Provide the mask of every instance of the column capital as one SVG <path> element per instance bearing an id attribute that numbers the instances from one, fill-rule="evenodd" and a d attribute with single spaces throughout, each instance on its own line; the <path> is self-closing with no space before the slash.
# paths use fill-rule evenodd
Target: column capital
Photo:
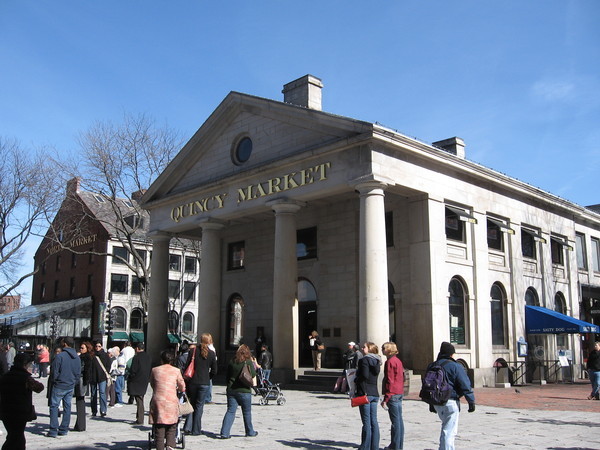
<path id="1" fill-rule="evenodd" d="M 200 227 L 203 231 L 206 230 L 213 230 L 217 231 L 222 229 L 225 225 L 226 224 L 222 221 L 217 220 L 213 219 L 204 219 L 198 222 L 198 223 Z"/>
<path id="2" fill-rule="evenodd" d="M 353 186 L 356 191 L 361 194 L 365 194 L 372 193 L 372 191 L 377 190 L 385 191 L 386 188 L 392 184 L 393 184 L 392 180 L 386 181 L 379 179 L 375 178 L 373 175 L 368 176 L 360 177 L 350 181 L 349 184 Z"/>
<path id="3" fill-rule="evenodd" d="M 155 230 L 157 231 L 149 231 L 148 235 L 154 244 L 162 242 L 168 242 L 172 239 L 172 235 L 168 233 L 161 231 Z"/>
<path id="4" fill-rule="evenodd" d="M 291 200 L 283 198 L 267 201 L 266 205 L 272 209 L 276 213 L 294 213 L 304 206 L 306 206 L 306 202 Z"/>

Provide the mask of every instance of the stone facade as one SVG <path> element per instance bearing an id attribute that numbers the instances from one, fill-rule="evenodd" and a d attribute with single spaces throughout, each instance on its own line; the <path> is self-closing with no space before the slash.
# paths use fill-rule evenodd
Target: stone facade
<path id="1" fill-rule="evenodd" d="M 371 340 L 380 345 L 393 336 L 405 365 L 419 373 L 436 355 L 441 341 L 454 341 L 458 357 L 468 369 L 477 386 L 494 384 L 496 361 L 515 365 L 526 360 L 518 355 L 517 340 L 526 336 L 524 315 L 525 299 L 554 310 L 557 296 L 563 299 L 563 313 L 580 319 L 581 285 L 589 287 L 588 297 L 595 295 L 600 286 L 600 269 L 591 267 L 596 258 L 592 239 L 600 238 L 600 215 L 468 160 L 462 138 L 451 138 L 430 146 L 378 125 L 321 112 L 319 80 L 307 89 L 319 89 L 318 101 L 308 104 L 289 104 L 231 92 L 142 198 L 142 205 L 150 212 L 152 231 L 167 240 L 174 236 L 203 240 L 202 272 L 209 266 L 210 276 L 202 273 L 198 330 L 212 332 L 220 352 L 229 352 L 237 343 L 230 338 L 237 333 L 252 347 L 259 329 L 273 346 L 276 368 L 285 374 L 307 364 L 305 327 L 314 325 L 335 358 L 334 348 L 344 349 L 347 342 Z M 559 347 L 580 355 L 580 337 L 531 339 L 550 361 Z M 297 252 L 303 230 L 316 236 L 316 252 L 305 259 Z M 150 304 L 160 310 L 160 285 L 167 277 L 157 264 L 153 269 L 153 292 L 158 292 Z M 588 268 L 578 267 L 576 233 L 586 244 Z M 244 250 L 242 267 L 231 267 L 231 246 Z M 240 162 L 238 145 L 247 137 L 253 144 L 247 159 Z M 303 77 L 292 85 L 315 78 Z"/>

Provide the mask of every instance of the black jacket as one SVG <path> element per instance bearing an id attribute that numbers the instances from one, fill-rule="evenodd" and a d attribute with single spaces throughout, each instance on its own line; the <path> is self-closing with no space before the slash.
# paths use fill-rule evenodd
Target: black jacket
<path id="1" fill-rule="evenodd" d="M 145 396 L 150 379 L 152 367 L 150 355 L 147 352 L 143 351 L 141 352 L 136 352 L 135 356 L 132 358 L 132 362 L 128 378 L 128 394 L 132 396 Z"/>
<path id="2" fill-rule="evenodd" d="M 587 369 L 589 370 L 596 371 L 600 371 L 600 352 L 593 350 L 589 355 L 587 362 Z"/>
<path id="3" fill-rule="evenodd" d="M 356 376 L 356 394 L 358 395 L 379 396 L 378 385 L 378 378 L 381 368 L 381 358 L 375 354 L 367 353 L 364 357 L 359 360 Z"/>
<path id="4" fill-rule="evenodd" d="M 187 382 L 191 384 L 209 385 L 211 380 L 217 373 L 217 361 L 216 354 L 209 348 L 207 358 L 203 358 L 201 355 L 201 347 L 197 347 L 193 350 L 196 352 L 194 361 L 195 367 L 195 371 L 194 376 Z M 191 364 L 192 353 L 190 351 L 189 361 Z"/>
<path id="5" fill-rule="evenodd" d="M 43 389 L 43 385 L 37 381 L 31 378 L 31 374 L 25 369 L 13 366 L 10 371 L 0 377 L 0 419 L 6 419 L 26 421 L 33 420 L 32 415 L 32 391 L 39 392 Z"/>
<path id="6" fill-rule="evenodd" d="M 94 357 L 91 357 L 91 362 L 89 372 L 89 383 L 93 385 L 106 380 L 107 378 L 105 373 L 102 367 L 103 366 L 106 370 L 106 372 L 110 372 L 111 362 L 110 356 L 103 350 L 98 351 L 100 352 L 96 352 Z M 98 357 L 102 364 L 101 367 Z"/>
<path id="7" fill-rule="evenodd" d="M 272 369 L 273 359 L 272 354 L 267 350 L 266 350 L 261 353 L 260 358 L 258 361 L 258 363 L 264 371 L 265 370 L 270 370 Z"/>

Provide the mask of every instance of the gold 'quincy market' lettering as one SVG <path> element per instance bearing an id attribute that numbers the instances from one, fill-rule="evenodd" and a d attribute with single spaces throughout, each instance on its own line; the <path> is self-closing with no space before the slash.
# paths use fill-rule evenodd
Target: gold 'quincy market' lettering
<path id="1" fill-rule="evenodd" d="M 87 244 L 92 243 L 96 241 L 97 235 L 93 234 L 94 235 L 78 237 L 73 239 L 64 245 L 60 245 L 60 244 L 47 248 L 47 254 L 50 255 L 56 253 L 65 248 L 75 248 Z"/>
<path id="2" fill-rule="evenodd" d="M 227 193 L 221 193 L 223 194 L 218 194 L 211 197 L 208 197 L 178 206 L 172 209 L 171 214 L 171 219 L 176 222 L 179 222 L 183 218 L 192 216 L 215 209 L 219 209 L 224 207 L 224 203 Z"/>
<path id="3" fill-rule="evenodd" d="M 279 177 L 274 177 L 268 180 L 256 184 L 252 184 L 237 190 L 238 195 L 237 204 L 247 201 L 267 196 L 297 188 L 317 182 L 327 180 L 328 171 L 331 167 L 331 163 L 327 162 L 315 166 L 303 169 L 297 172 L 292 172 Z M 220 209 L 224 207 L 225 200 L 228 194 L 224 193 L 200 199 L 174 207 L 171 211 L 171 218 L 174 222 L 178 222 L 184 218 L 193 216 L 216 209 Z"/>
<path id="4" fill-rule="evenodd" d="M 297 172 L 292 172 L 279 177 L 275 177 L 263 182 L 246 186 L 238 189 L 238 198 L 237 203 L 271 195 L 307 185 L 312 184 L 319 181 L 323 181 L 327 179 L 327 171 L 331 166 L 331 162 L 319 164 L 319 165 L 301 170 Z"/>

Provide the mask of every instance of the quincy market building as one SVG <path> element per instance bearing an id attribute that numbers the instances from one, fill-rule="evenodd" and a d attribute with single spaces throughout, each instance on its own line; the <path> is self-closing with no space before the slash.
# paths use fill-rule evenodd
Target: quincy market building
<path id="1" fill-rule="evenodd" d="M 299 368 L 312 366 L 307 334 L 317 329 L 327 347 L 325 363 L 334 365 L 348 341 L 372 341 L 379 345 L 394 338 L 406 367 L 420 373 L 436 355 L 441 341 L 453 341 L 460 361 L 477 386 L 493 384 L 499 366 L 509 367 L 532 380 L 549 378 L 558 351 L 562 350 L 578 367 L 596 329 L 576 319 L 600 322 L 593 312 L 596 299 L 600 299 L 599 250 L 600 214 L 465 159 L 465 143 L 458 137 L 428 145 L 379 125 L 321 111 L 321 79 L 308 75 L 284 86 L 284 103 L 231 91 L 142 198 L 142 205 L 150 212 L 154 246 L 148 344 L 154 350 L 165 346 L 168 273 L 168 243 L 175 237 L 203 240 L 197 332 L 211 332 L 219 354 L 226 356 L 242 342 L 253 348 L 257 336 L 263 336 L 272 348 L 278 380 L 289 380 Z M 540 306 L 543 329 L 528 334 L 525 305 Z M 547 310 L 558 311 L 559 320 L 576 321 L 576 332 L 544 323 Z"/>

